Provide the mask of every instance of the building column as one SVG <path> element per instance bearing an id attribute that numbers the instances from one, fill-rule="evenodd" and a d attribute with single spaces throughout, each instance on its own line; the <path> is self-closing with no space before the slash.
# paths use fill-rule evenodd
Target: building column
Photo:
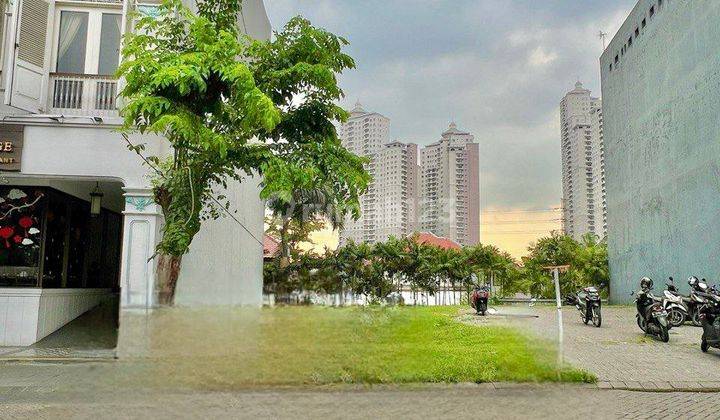
<path id="1" fill-rule="evenodd" d="M 124 188 L 125 205 L 124 216 L 121 271 L 120 285 L 121 289 L 120 309 L 129 309 L 134 308 L 145 309 L 154 307 L 156 303 L 155 280 L 156 263 L 154 259 L 150 260 L 154 253 L 156 244 L 159 239 L 159 230 L 161 226 L 162 218 L 159 206 L 154 202 L 151 189 Z"/>

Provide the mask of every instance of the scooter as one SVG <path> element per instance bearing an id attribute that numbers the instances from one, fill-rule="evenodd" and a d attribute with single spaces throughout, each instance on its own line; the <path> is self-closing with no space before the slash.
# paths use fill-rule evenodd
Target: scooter
<path id="1" fill-rule="evenodd" d="M 591 287 L 586 287 L 572 295 L 568 295 L 566 298 L 566 303 L 576 307 L 580 313 L 582 321 L 587 325 L 591 320 L 595 327 L 600 327 L 602 323 L 601 308 L 601 301 L 597 287 L 589 286 Z"/>
<path id="2" fill-rule="evenodd" d="M 701 322 L 699 318 L 700 308 L 707 303 L 707 299 L 704 296 L 709 290 L 706 282 L 699 280 L 694 275 L 688 278 L 688 283 L 690 286 L 690 301 L 688 305 L 688 316 L 694 326 L 702 326 Z"/>
<path id="3" fill-rule="evenodd" d="M 484 316 L 486 314 L 490 292 L 490 286 L 484 285 L 474 290 L 471 297 L 471 306 L 475 309 L 477 314 Z"/>
<path id="4" fill-rule="evenodd" d="M 638 325 L 644 333 L 652 335 L 664 342 L 669 342 L 669 337 L 667 315 L 666 311 L 656 297 L 651 293 L 652 285 L 652 280 L 644 277 L 641 281 L 641 291 L 630 293 L 636 295 L 635 301 L 637 310 L 636 319 Z"/>
<path id="5" fill-rule="evenodd" d="M 673 277 L 668 277 L 669 282 L 666 282 L 666 291 L 675 296 L 679 298 L 683 307 L 685 311 L 685 315 L 682 323 L 688 320 L 691 320 L 693 312 L 695 308 L 695 304 L 692 300 L 691 296 L 681 294 L 678 288 L 675 286 Z M 677 315 L 673 316 L 669 314 L 669 319 L 670 323 L 674 326 L 678 326 L 681 324 L 676 324 L 679 320 Z"/>
<path id="6" fill-rule="evenodd" d="M 699 317 L 703 330 L 701 341 L 701 352 L 707 352 L 710 346 L 712 347 L 720 349 L 720 296 L 709 292 L 706 296 L 708 302 L 699 309 Z"/>
<path id="7" fill-rule="evenodd" d="M 664 290 L 662 298 L 656 297 L 654 298 L 662 303 L 663 307 L 667 312 L 667 316 L 669 324 L 668 328 L 677 327 L 681 326 L 688 317 L 688 310 L 684 302 L 682 297 L 675 294 L 668 290 Z"/>

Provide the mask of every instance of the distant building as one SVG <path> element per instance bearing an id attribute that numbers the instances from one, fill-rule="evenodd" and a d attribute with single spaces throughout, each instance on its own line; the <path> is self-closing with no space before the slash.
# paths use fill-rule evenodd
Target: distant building
<path id="1" fill-rule="evenodd" d="M 589 232 L 601 238 L 605 237 L 607 226 L 607 210 L 605 186 L 603 136 L 603 123 L 602 100 L 591 96 L 591 92 L 583 87 L 582 83 L 577 82 L 574 89 L 567 93 L 560 104 L 562 168 L 563 202 L 563 225 L 564 233 L 578 239 Z"/>
<path id="2" fill-rule="evenodd" d="M 381 114 L 365 111 L 358 102 L 347 122 L 340 127 L 339 134 L 344 146 L 353 153 L 369 158 L 371 162 L 365 167 L 373 178 L 368 190 L 361 198 L 361 217 L 357 220 L 346 219 L 345 224 L 340 233 L 340 243 L 344 244 L 349 240 L 372 243 L 385 240 L 391 236 L 401 237 L 415 231 L 417 227 L 418 153 L 417 145 L 389 141 L 389 130 L 390 120 Z"/>
<path id="3" fill-rule="evenodd" d="M 375 184 L 376 195 L 375 200 L 375 210 L 377 225 L 375 236 L 376 241 L 383 241 L 392 236 L 403 237 L 417 230 L 418 195 L 419 183 L 418 148 L 417 144 L 407 144 L 399 142 L 393 142 L 384 145 L 376 157 L 375 166 L 376 179 Z"/>
<path id="4" fill-rule="evenodd" d="M 720 1 L 640 0 L 636 5 L 600 58 L 604 116 L 608 214 L 608 246 L 611 280 L 610 298 L 615 301 L 627 301 L 641 276 L 649 276 L 660 284 L 669 276 L 679 279 L 692 275 L 709 278 L 714 284 L 720 277 L 720 156 L 720 53 Z M 678 282 L 678 286 L 686 288 L 685 282 Z"/>
<path id="5" fill-rule="evenodd" d="M 464 245 L 473 245 L 479 243 L 479 147 L 470 133 L 458 130 L 455 123 L 451 123 L 449 127 L 442 135 L 440 140 L 423 148 L 421 152 L 420 213 L 419 221 L 421 230 L 445 237 Z"/>

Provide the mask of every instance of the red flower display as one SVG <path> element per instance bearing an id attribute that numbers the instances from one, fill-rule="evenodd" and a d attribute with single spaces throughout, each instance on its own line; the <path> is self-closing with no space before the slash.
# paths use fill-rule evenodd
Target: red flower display
<path id="1" fill-rule="evenodd" d="M 0 229 L 0 237 L 2 237 L 5 241 L 6 248 L 10 248 L 10 242 L 7 240 L 14 235 L 14 228 L 10 226 L 6 226 L 1 228 Z"/>
<path id="2" fill-rule="evenodd" d="M 15 235 L 13 238 L 14 242 L 16 243 L 20 243 L 22 242 L 24 238 L 23 237 L 19 235 Z"/>
<path id="3" fill-rule="evenodd" d="M 31 217 L 27 216 L 24 216 L 20 218 L 18 222 L 20 226 L 26 229 L 30 228 L 33 224 L 33 221 Z"/>

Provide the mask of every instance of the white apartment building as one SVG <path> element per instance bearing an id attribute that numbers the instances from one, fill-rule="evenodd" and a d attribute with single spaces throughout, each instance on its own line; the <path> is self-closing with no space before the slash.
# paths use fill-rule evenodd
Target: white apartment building
<path id="1" fill-rule="evenodd" d="M 449 127 L 442 135 L 440 140 L 423 148 L 421 152 L 420 207 L 419 224 L 422 231 L 430 232 L 437 236 L 446 237 L 464 246 L 479 244 L 479 145 L 474 142 L 474 136 L 467 132 L 460 131 L 455 123 L 451 123 Z"/>
<path id="2" fill-rule="evenodd" d="M 602 102 L 599 98 L 592 97 L 590 91 L 583 88 L 582 83 L 577 82 L 574 89 L 567 93 L 560 104 L 563 199 L 563 227 L 564 233 L 578 239 L 587 233 L 592 233 L 601 238 L 605 237 L 607 229 L 607 206 L 606 202 Z"/>
<path id="3" fill-rule="evenodd" d="M 129 13 L 133 11 L 152 15 L 158 2 L 129 0 L 9 0 L 1 10 L 0 27 L 0 239 L 0 346 L 23 346 L 38 341 L 118 291 L 122 330 L 124 313 L 152 308 L 156 305 L 154 247 L 159 239 L 163 221 L 158 206 L 153 202 L 151 188 L 140 158 L 128 149 L 115 129 L 121 124 L 116 96 L 121 82 L 112 77 L 118 65 L 121 35 L 134 29 Z M 225 195 L 239 205 L 237 219 L 250 229 L 252 237 L 229 217 L 206 223 L 183 260 L 176 296 L 176 305 L 262 305 L 262 243 L 264 206 L 259 197 L 258 179 L 249 179 L 245 182 L 230 185 Z M 262 0 L 244 0 L 240 25 L 247 34 L 258 39 L 269 39 L 271 30 Z M 169 153 L 168 143 L 159 137 L 135 136 L 133 142 L 146 144 L 148 155 Z"/>
<path id="4" fill-rule="evenodd" d="M 373 178 L 368 190 L 361 198 L 361 217 L 357 220 L 347 219 L 340 233 L 340 245 L 350 240 L 357 242 L 368 242 L 372 243 L 385 240 L 392 236 L 400 237 L 416 231 L 417 211 L 418 150 L 417 145 L 389 141 L 389 133 L 390 119 L 378 113 L 365 111 L 359 101 L 351 112 L 350 119 L 339 128 L 339 134 L 344 146 L 357 155 L 371 159 L 366 168 Z"/>
<path id="5" fill-rule="evenodd" d="M 376 176 L 375 186 L 376 190 L 376 204 L 377 226 L 375 237 L 376 241 L 383 241 L 391 236 L 402 237 L 417 231 L 418 181 L 419 176 L 418 157 L 418 146 L 414 144 L 407 144 L 395 141 L 384 145 L 376 158 L 375 170 Z"/>

